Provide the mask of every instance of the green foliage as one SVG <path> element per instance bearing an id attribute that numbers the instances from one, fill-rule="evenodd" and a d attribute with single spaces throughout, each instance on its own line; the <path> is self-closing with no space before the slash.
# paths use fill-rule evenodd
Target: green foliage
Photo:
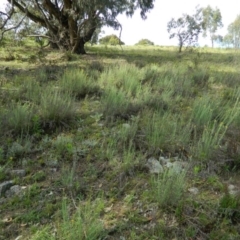
<path id="1" fill-rule="evenodd" d="M 32 126 L 32 119 L 34 115 L 34 111 L 33 107 L 29 104 L 27 103 L 23 104 L 19 103 L 14 103 L 10 104 L 9 108 L 6 113 L 6 119 L 8 119 L 8 120 L 5 127 L 9 130 L 12 131 L 17 134 L 24 133 L 22 134 L 27 134 L 30 130 Z"/>
<path id="2" fill-rule="evenodd" d="M 80 239 L 91 240 L 103 238 L 106 234 L 104 231 L 103 225 L 99 219 L 99 215 L 103 210 L 103 202 L 99 199 L 94 202 L 89 202 L 81 203 L 77 209 L 76 209 L 74 214 L 70 214 L 69 207 L 65 198 L 62 203 L 62 219 L 56 227 L 56 234 L 58 239 L 65 240 Z M 52 230 L 48 227 L 40 230 L 30 239 L 33 240 L 39 240 L 43 239 L 50 240 L 54 239 L 51 234 Z"/>
<path id="3" fill-rule="evenodd" d="M 220 199 L 219 206 L 219 212 L 222 216 L 223 217 L 231 219 L 234 223 L 235 222 L 240 220 L 240 197 L 237 195 L 232 195 L 227 192 L 226 192 L 224 196 Z"/>
<path id="4" fill-rule="evenodd" d="M 219 104 L 218 105 L 216 101 L 212 101 L 212 99 L 210 96 L 206 96 L 206 95 L 198 99 L 198 98 L 194 101 L 192 111 L 192 120 L 194 124 L 198 126 L 198 128 L 200 128 L 206 125 L 212 120 L 214 119 L 214 116 L 213 111 L 217 108 Z"/>
<path id="5" fill-rule="evenodd" d="M 10 145 L 9 146 L 7 152 L 7 158 L 8 156 L 11 160 L 14 159 L 19 159 L 17 158 L 22 157 L 26 154 L 31 151 L 32 145 L 29 139 L 22 139 L 20 138 L 18 139 Z"/>
<path id="6" fill-rule="evenodd" d="M 227 126 L 224 126 L 223 123 L 219 123 L 219 125 L 216 120 L 215 120 L 213 124 L 209 123 L 208 125 L 204 126 L 203 132 L 201 137 L 197 140 L 197 144 L 196 145 L 197 147 L 194 153 L 195 156 L 202 160 L 207 160 L 215 150 L 216 150 L 224 136 L 226 132 L 227 128 Z"/>
<path id="7" fill-rule="evenodd" d="M 145 46 L 150 45 L 150 46 L 155 44 L 151 41 L 147 39 L 142 39 L 137 43 L 134 45 L 141 45 Z"/>
<path id="8" fill-rule="evenodd" d="M 168 22 L 167 27 L 168 32 L 170 35 L 170 39 L 173 38 L 177 37 L 178 38 L 179 46 L 179 52 L 181 52 L 184 45 L 190 46 L 196 44 L 198 40 L 198 37 L 202 30 L 203 26 L 202 16 L 202 12 L 200 8 L 196 8 L 196 13 L 191 16 L 192 15 L 185 14 L 180 18 L 176 20 L 172 18 L 172 20 Z"/>
<path id="9" fill-rule="evenodd" d="M 50 42 L 51 47 L 68 50 L 74 53 L 85 54 L 84 44 L 92 40 L 92 42 L 96 41 L 99 29 L 104 25 L 118 30 L 121 26 L 117 19 L 117 16 L 124 13 L 128 16 L 132 16 L 137 9 L 140 9 L 140 15 L 144 20 L 148 11 L 154 7 L 154 0 L 148 0 L 144 1 L 136 0 L 127 1 L 123 0 L 119 0 L 118 2 L 112 1 L 91 2 L 87 0 L 71 2 L 67 2 L 63 1 L 61 7 L 65 11 L 60 11 L 59 3 L 57 1 L 46 4 L 44 1 L 38 1 L 37 3 L 33 0 L 29 0 L 26 4 L 20 0 L 18 0 L 9 2 L 9 6 L 1 15 L 3 19 L 3 24 L 6 20 L 6 24 L 0 28 L 2 33 L 5 27 L 15 29 L 20 28 L 22 33 L 27 32 L 27 27 L 23 25 L 27 21 L 34 24 L 39 24 L 38 28 L 30 31 L 32 35 L 44 35 Z M 109 44 L 114 45 L 121 43 L 114 38 L 110 39 Z M 13 22 L 13 18 L 20 16 L 17 22 Z M 66 24 L 69 20 L 73 24 Z M 27 16 L 24 15 L 27 10 L 28 12 Z M 60 40 L 56 45 L 56 39 Z M 42 48 L 42 40 L 39 43 Z M 88 19 L 88 21 L 83 21 L 83 19 Z M 13 9 L 18 9 L 14 11 Z"/>
<path id="10" fill-rule="evenodd" d="M 59 135 L 53 143 L 54 148 L 55 146 L 56 152 L 56 153 L 60 155 L 60 156 L 64 156 L 68 155 L 72 156 L 74 149 L 73 145 L 73 141 L 72 137 L 69 136 Z"/>
<path id="11" fill-rule="evenodd" d="M 61 77 L 59 81 L 59 85 L 60 89 L 64 92 L 67 92 L 78 99 L 85 97 L 88 94 L 98 93 L 99 89 L 96 83 L 93 79 L 91 79 L 81 70 L 73 68 L 64 72 L 63 76 Z"/>
<path id="12" fill-rule="evenodd" d="M 126 96 L 123 92 L 118 90 L 114 88 L 110 88 L 106 93 L 105 92 L 102 98 L 103 111 L 106 116 L 117 117 L 123 116 L 126 115 L 130 106 L 130 103 Z"/>
<path id="13" fill-rule="evenodd" d="M 17 100 L 33 102 L 34 103 L 39 104 L 40 99 L 42 90 L 38 82 L 32 79 L 29 79 L 27 78 L 23 80 L 19 79 L 20 82 L 21 80 L 21 84 L 18 91 L 17 92 L 13 97 L 17 99 Z M 17 78 L 16 81 L 18 81 Z M 43 73 L 38 73 L 41 74 Z M 45 77 L 46 79 L 46 76 Z"/>
<path id="14" fill-rule="evenodd" d="M 209 5 L 207 7 L 202 9 L 204 26 L 203 36 L 206 37 L 208 32 L 209 32 L 211 40 L 212 46 L 213 48 L 214 46 L 214 41 L 216 37 L 216 35 L 215 34 L 218 29 L 218 28 L 223 27 L 222 20 L 222 18 L 220 10 L 218 8 L 214 9 Z"/>
<path id="15" fill-rule="evenodd" d="M 234 21 L 228 26 L 228 32 L 226 36 L 225 34 L 223 41 L 225 44 L 225 45 L 229 47 L 240 48 L 240 34 L 239 30 L 240 26 L 240 15 L 238 15 Z"/>
<path id="16" fill-rule="evenodd" d="M 114 88 L 113 87 L 122 91 L 129 97 L 138 97 L 136 96 L 140 93 L 141 87 L 141 82 L 142 74 L 140 70 L 139 72 L 139 69 L 133 65 L 125 64 L 120 64 L 119 66 L 113 67 L 103 72 L 100 77 L 100 81 L 101 85 L 105 87 L 106 89 L 110 88 Z"/>
<path id="17" fill-rule="evenodd" d="M 146 123 L 145 133 L 147 142 L 150 149 L 156 150 L 160 149 L 165 150 L 170 150 L 173 146 L 178 144 L 183 145 L 189 141 L 190 137 L 189 125 L 183 122 L 180 115 L 174 115 L 169 112 L 161 113 L 163 112 L 159 111 L 152 114 L 148 112 L 144 112 L 144 116 L 143 118 Z"/>
<path id="18" fill-rule="evenodd" d="M 112 46 L 119 45 L 124 45 L 125 43 L 120 40 L 116 35 L 112 34 L 113 35 L 109 35 L 104 37 L 100 39 L 99 38 L 99 43 L 103 45 L 114 45 Z"/>
<path id="19" fill-rule="evenodd" d="M 164 173 L 160 174 L 156 177 L 152 177 L 151 183 L 152 185 L 152 189 L 151 193 L 154 200 L 158 203 L 160 207 L 172 207 L 177 206 L 180 200 L 182 199 L 186 183 L 186 174 L 185 172 L 177 173 L 173 169 L 169 169 L 169 170 L 164 171 Z"/>
<path id="20" fill-rule="evenodd" d="M 45 125 L 49 125 L 49 127 L 59 125 L 69 125 L 69 123 L 75 119 L 76 115 L 73 98 L 71 97 L 69 93 L 62 93 L 59 91 L 55 89 L 53 89 L 49 87 L 42 93 L 39 106 L 40 108 L 40 113 L 41 119 L 44 124 Z"/>

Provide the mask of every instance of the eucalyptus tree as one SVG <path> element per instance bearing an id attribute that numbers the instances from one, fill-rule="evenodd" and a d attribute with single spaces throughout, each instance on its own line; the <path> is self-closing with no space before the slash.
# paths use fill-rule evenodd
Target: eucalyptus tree
<path id="1" fill-rule="evenodd" d="M 178 38 L 179 46 L 179 52 L 181 52 L 184 45 L 190 46 L 196 44 L 198 41 L 198 37 L 201 32 L 202 32 L 203 28 L 203 26 L 202 9 L 201 9 L 197 7 L 196 12 L 192 15 L 187 14 L 183 14 L 180 18 L 176 19 L 172 18 L 171 21 L 168 22 L 167 26 L 167 30 L 170 35 L 169 37 L 170 39 L 174 38 Z"/>
<path id="2" fill-rule="evenodd" d="M 52 46 L 55 46 L 56 48 L 70 51 L 74 53 L 85 54 L 84 44 L 89 41 L 90 41 L 96 30 L 103 25 L 119 29 L 121 26 L 117 19 L 118 15 L 123 13 L 130 17 L 132 16 L 137 9 L 140 9 L 141 18 L 146 19 L 146 15 L 149 10 L 153 9 L 155 0 L 23 0 L 7 0 L 12 9 L 17 8 L 23 15 L 47 30 L 47 34 L 41 37 L 48 38 Z M 14 10 L 9 13 L 14 14 Z"/>
<path id="3" fill-rule="evenodd" d="M 217 37 L 216 33 L 218 29 L 219 28 L 223 27 L 222 18 L 222 16 L 220 10 L 217 8 L 213 9 L 212 7 L 208 5 L 206 8 L 202 8 L 203 19 L 204 25 L 203 37 L 207 37 L 207 36 L 209 32 L 212 47 L 214 47 L 214 41 L 215 41 Z"/>
<path id="4" fill-rule="evenodd" d="M 228 40 L 229 44 L 230 42 L 234 48 L 240 48 L 240 15 L 238 15 L 235 19 L 228 27 L 228 33 L 225 37 L 225 40 Z"/>

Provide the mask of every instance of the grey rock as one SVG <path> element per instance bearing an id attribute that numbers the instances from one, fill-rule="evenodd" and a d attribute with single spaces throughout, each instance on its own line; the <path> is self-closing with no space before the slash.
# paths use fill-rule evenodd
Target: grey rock
<path id="1" fill-rule="evenodd" d="M 10 187 L 10 189 L 6 191 L 6 197 L 11 197 L 15 195 L 19 195 L 20 194 L 22 189 L 21 186 L 17 185 L 13 185 L 15 186 Z"/>
<path id="2" fill-rule="evenodd" d="M 231 184 L 229 185 L 228 186 L 228 191 L 230 195 L 238 195 L 240 192 L 236 187 L 237 186 L 235 186 Z"/>
<path id="3" fill-rule="evenodd" d="M 182 162 L 177 161 L 175 162 L 173 162 L 171 167 L 172 169 L 175 173 L 179 173 L 183 171 L 183 167 L 181 163 Z"/>
<path id="4" fill-rule="evenodd" d="M 199 191 L 198 188 L 194 187 L 190 188 L 189 187 L 188 191 L 193 194 L 196 195 L 200 192 Z"/>
<path id="5" fill-rule="evenodd" d="M 24 177 L 26 175 L 26 171 L 23 169 L 19 169 L 17 170 L 12 170 L 10 171 L 10 175 L 14 177 L 16 176 L 20 177 Z"/>
<path id="6" fill-rule="evenodd" d="M 159 162 L 163 165 L 165 165 L 170 162 L 170 159 L 169 158 L 161 157 L 163 156 L 159 157 Z"/>
<path id="7" fill-rule="evenodd" d="M 6 181 L 0 184 L 0 197 L 2 197 L 8 189 L 11 189 L 9 188 L 13 185 L 13 181 Z"/>
<path id="8" fill-rule="evenodd" d="M 163 167 L 160 163 L 159 161 L 154 158 L 149 158 L 147 161 L 146 165 L 149 169 L 150 173 L 162 173 L 163 171 Z"/>

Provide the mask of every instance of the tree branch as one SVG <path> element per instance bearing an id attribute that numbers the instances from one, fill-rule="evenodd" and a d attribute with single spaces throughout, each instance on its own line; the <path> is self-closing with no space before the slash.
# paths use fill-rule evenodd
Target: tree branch
<path id="1" fill-rule="evenodd" d="M 12 16 L 14 12 L 14 8 L 12 4 L 12 7 L 10 11 L 10 14 L 9 15 L 5 14 L 8 16 L 6 20 L 4 22 L 2 26 L 0 26 L 0 28 L 2 31 L 1 30 L 0 42 L 1 42 L 5 33 L 11 30 L 16 29 L 20 26 L 25 18 L 26 18 L 27 14 L 26 12 L 22 19 L 18 22 L 18 24 L 9 28 L 5 29 L 4 28 L 8 21 Z M 10 1 L 13 2 L 13 1 L 14 0 Z"/>
<path id="2" fill-rule="evenodd" d="M 57 19 L 59 20 L 60 15 L 59 14 L 60 12 L 57 5 L 57 1 L 56 0 L 54 5 L 50 0 L 45 0 L 43 1 L 43 5 L 47 10 L 50 14 L 51 14 Z"/>
<path id="3" fill-rule="evenodd" d="M 28 17 L 33 21 L 37 23 L 40 23 L 43 27 L 47 27 L 47 26 L 43 18 L 39 17 L 35 15 L 30 12 L 29 11 L 28 9 L 20 4 L 15 0 L 7 0 L 12 6 L 16 6 L 22 13 L 26 13 L 27 18 Z"/>

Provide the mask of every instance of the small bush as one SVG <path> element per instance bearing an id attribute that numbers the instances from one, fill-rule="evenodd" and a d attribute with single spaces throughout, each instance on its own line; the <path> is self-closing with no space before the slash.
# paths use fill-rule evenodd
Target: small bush
<path id="1" fill-rule="evenodd" d="M 88 69 L 90 71 L 94 71 L 95 70 L 99 72 L 103 72 L 104 68 L 103 64 L 101 62 L 97 61 L 93 61 L 89 64 Z"/>
<path id="2" fill-rule="evenodd" d="M 129 64 L 120 64 L 119 66 L 113 67 L 108 69 L 101 74 L 100 79 L 100 83 L 105 89 L 114 87 L 124 92 L 128 97 L 132 97 L 134 98 L 140 93 L 141 87 L 142 74 L 136 66 Z"/>
<path id="3" fill-rule="evenodd" d="M 186 174 L 185 172 L 180 173 L 176 173 L 173 169 L 169 169 L 164 172 L 164 173 L 152 178 L 152 196 L 157 203 L 158 203 L 160 207 L 169 207 L 176 206 L 179 202 L 181 199 L 183 195 L 186 183 L 186 182 L 185 178 Z"/>
<path id="4" fill-rule="evenodd" d="M 94 80 L 90 78 L 88 78 L 86 74 L 81 70 L 76 69 L 73 69 L 66 71 L 61 78 L 59 82 L 59 86 L 63 92 L 67 92 L 76 97 L 77 98 L 82 98 L 89 94 L 97 93 L 99 90 L 99 88 Z"/>
<path id="5" fill-rule="evenodd" d="M 114 88 L 111 89 L 110 89 L 103 95 L 102 99 L 103 109 L 104 115 L 108 116 L 117 117 L 124 116 L 127 114 L 130 107 L 130 103 L 126 96 L 123 92 L 118 90 Z"/>
<path id="6" fill-rule="evenodd" d="M 69 136 L 59 135 L 55 141 L 54 140 L 53 145 L 55 148 L 57 153 L 62 156 L 67 155 L 72 155 L 73 153 L 74 148 L 73 145 L 73 139 L 70 137 Z"/>
<path id="7" fill-rule="evenodd" d="M 104 227 L 102 223 L 99 219 L 100 214 L 103 210 L 104 205 L 100 200 L 93 202 L 82 203 L 73 215 L 69 213 L 69 207 L 67 204 L 66 200 L 63 200 L 62 207 L 62 217 L 60 222 L 56 226 L 56 234 L 58 239 L 67 240 L 79 239 L 91 240 L 98 239 L 102 239 L 108 234 L 104 231 Z M 48 227 L 45 227 L 44 229 L 37 231 L 31 239 L 32 240 L 40 240 L 44 239 L 47 240 L 51 240 L 56 239 L 52 234 L 52 230 Z"/>
<path id="8" fill-rule="evenodd" d="M 40 115 L 44 125 L 49 125 L 49 127 L 58 125 L 62 125 L 64 126 L 73 121 L 76 115 L 75 107 L 73 98 L 67 93 L 62 93 L 57 90 L 53 91 L 50 87 L 42 93 L 39 106 L 40 108 Z"/>
<path id="9" fill-rule="evenodd" d="M 147 46 L 147 45 L 151 46 L 152 45 L 153 47 L 154 43 L 153 42 L 147 39 L 142 39 L 137 43 L 134 45 L 140 45 Z"/>
<path id="10" fill-rule="evenodd" d="M 27 79 L 25 80 L 24 80 L 14 98 L 18 98 L 18 100 L 25 101 L 29 101 L 33 102 L 37 104 L 39 104 L 41 94 L 42 90 L 42 89 L 37 81 L 31 79 Z"/>
<path id="11" fill-rule="evenodd" d="M 14 103 L 10 105 L 9 108 L 6 113 L 5 118 L 7 120 L 5 124 L 6 124 L 6 129 L 13 132 L 13 133 L 20 134 L 20 133 L 27 134 L 30 130 L 32 126 L 32 119 L 34 115 L 34 111 L 33 107 L 29 104 L 26 104 Z"/>
<path id="12" fill-rule="evenodd" d="M 99 43 L 103 45 L 124 45 L 125 43 L 120 40 L 116 35 L 112 34 L 113 35 L 109 35 L 104 37 L 100 39 L 99 38 Z"/>

